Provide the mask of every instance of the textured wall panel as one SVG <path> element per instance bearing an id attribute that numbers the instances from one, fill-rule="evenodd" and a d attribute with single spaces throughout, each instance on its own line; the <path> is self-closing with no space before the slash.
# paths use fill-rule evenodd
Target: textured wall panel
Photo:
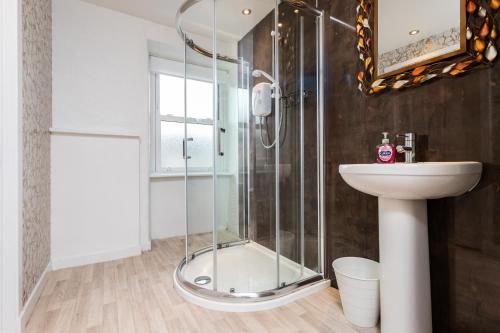
<path id="1" fill-rule="evenodd" d="M 23 265 L 22 304 L 25 304 L 50 260 L 50 144 L 49 129 L 51 125 L 52 114 L 52 33 L 51 0 L 22 0 L 22 11 L 23 85 L 22 89 L 23 97 L 23 129 L 22 133 L 23 143 L 23 206 L 22 210 L 23 224 Z"/>

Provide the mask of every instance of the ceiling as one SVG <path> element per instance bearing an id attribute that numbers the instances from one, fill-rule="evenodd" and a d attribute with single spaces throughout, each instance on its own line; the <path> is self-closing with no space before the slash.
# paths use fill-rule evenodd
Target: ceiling
<path id="1" fill-rule="evenodd" d="M 447 30 L 451 28 L 460 26 L 460 10 L 461 2 L 456 0 L 391 0 L 378 0 L 378 49 L 379 53 L 390 51 Z M 409 32 L 416 29 L 420 31 L 417 35 L 410 36 Z"/>
<path id="2" fill-rule="evenodd" d="M 217 10 L 217 27 L 220 39 L 231 40 L 239 40 L 269 13 L 274 8 L 275 0 L 219 0 L 216 2 Z M 177 10 L 185 0 L 84 0 L 84 1 L 110 9 L 134 16 L 160 24 L 175 27 Z M 204 35 L 210 35 L 212 30 L 213 10 L 212 6 L 213 2 L 206 0 L 196 4 L 189 9 L 183 16 L 182 25 L 184 31 Z M 242 15 L 242 10 L 249 7 L 252 11 L 252 14 L 248 16 Z"/>

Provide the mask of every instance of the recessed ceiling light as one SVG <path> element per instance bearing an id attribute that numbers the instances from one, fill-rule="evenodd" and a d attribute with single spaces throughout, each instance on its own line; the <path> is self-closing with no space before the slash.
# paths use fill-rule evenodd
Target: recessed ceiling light
<path id="1" fill-rule="evenodd" d="M 419 34 L 420 31 L 417 29 L 413 30 L 412 29 L 409 33 L 409 35 L 415 35 Z"/>
<path id="2" fill-rule="evenodd" d="M 300 12 L 298 11 L 300 10 L 296 9 L 295 8 L 294 13 L 298 14 Z"/>
<path id="3" fill-rule="evenodd" d="M 283 23 L 279 22 L 278 24 L 278 28 L 279 26 L 281 28 L 283 25 Z"/>
<path id="4" fill-rule="evenodd" d="M 251 14 L 252 13 L 251 9 L 247 8 L 246 8 L 242 10 L 242 14 L 247 16 Z"/>

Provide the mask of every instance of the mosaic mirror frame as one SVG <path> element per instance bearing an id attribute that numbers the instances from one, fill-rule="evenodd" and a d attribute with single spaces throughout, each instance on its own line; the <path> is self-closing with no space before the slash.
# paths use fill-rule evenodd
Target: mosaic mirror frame
<path id="1" fill-rule="evenodd" d="M 498 57 L 497 39 L 498 35 L 497 20 L 500 14 L 500 0 L 468 0 L 464 2 L 466 14 L 466 27 L 465 32 L 466 50 L 460 54 L 441 60 L 419 65 L 410 69 L 404 69 L 399 73 L 380 78 L 376 75 L 374 31 L 371 26 L 374 21 L 375 0 L 358 0 L 356 24 L 357 42 L 357 47 L 359 54 L 358 89 L 367 95 L 373 95 L 392 90 L 400 90 L 419 86 L 425 83 L 444 77 L 457 77 L 475 69 L 493 66 Z"/>

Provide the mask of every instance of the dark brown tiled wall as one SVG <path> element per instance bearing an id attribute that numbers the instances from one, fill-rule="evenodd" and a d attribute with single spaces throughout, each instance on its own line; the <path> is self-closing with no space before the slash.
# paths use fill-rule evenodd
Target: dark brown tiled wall
<path id="1" fill-rule="evenodd" d="M 283 120 L 280 145 L 280 226 L 281 236 L 280 253 L 293 260 L 300 262 L 300 112 L 300 61 L 300 15 L 295 14 L 292 7 L 282 4 L 280 8 L 280 22 L 282 23 L 280 43 L 280 84 L 283 96 L 282 100 Z M 304 90 L 308 93 L 304 99 L 304 133 L 305 141 L 304 162 L 305 214 L 305 265 L 316 270 L 318 266 L 317 227 L 317 147 L 316 134 L 317 130 L 316 119 L 316 56 L 315 19 L 311 16 L 303 18 L 305 35 L 304 44 Z M 251 175 L 250 186 L 250 238 L 270 248 L 275 250 L 275 149 L 265 149 L 260 142 L 260 126 L 254 117 L 250 117 L 250 171 Z M 274 12 L 272 12 L 239 42 L 239 56 L 249 62 L 251 69 L 259 69 L 272 73 L 272 43 L 271 34 L 274 24 Z M 268 143 L 274 139 L 275 112 L 268 119 L 268 127 L 263 127 L 264 140 Z M 267 80 L 260 78 L 250 78 L 250 88 L 259 82 Z M 271 140 L 267 139 L 267 128 Z"/>
<path id="2" fill-rule="evenodd" d="M 254 117 L 249 117 L 249 122 L 248 126 L 250 151 L 249 150 L 250 170 L 250 184 L 248 185 L 250 194 L 250 204 L 249 211 L 250 217 L 248 233 L 250 238 L 274 250 L 275 248 L 275 225 L 274 221 L 275 211 L 275 187 L 274 183 L 275 175 L 275 157 L 273 149 L 269 150 L 264 149 L 260 144 L 258 125 L 255 121 Z M 239 57 L 243 57 L 249 64 L 250 68 L 250 72 L 254 69 L 260 69 L 268 73 L 272 73 L 272 41 L 270 32 L 273 28 L 273 18 L 270 13 L 251 31 L 238 43 L 238 49 Z M 249 86 L 251 87 L 260 82 L 265 82 L 265 79 L 250 77 Z M 274 137 L 274 118 L 270 116 L 269 120 L 270 136 Z"/>
<path id="3" fill-rule="evenodd" d="M 327 64 L 326 105 L 326 171 L 327 259 L 330 277 L 334 278 L 330 265 L 335 258 L 346 256 L 360 256 L 378 260 L 377 199 L 350 189 L 338 174 L 338 165 L 342 163 L 369 163 L 374 161 L 374 148 L 380 141 L 380 131 L 395 133 L 410 131 L 420 134 L 420 151 L 418 157 L 419 161 L 444 161 L 473 160 L 484 162 L 484 174 L 481 182 L 474 191 L 461 197 L 432 201 L 428 203 L 433 318 L 434 332 L 499 332 L 500 322 L 500 65 L 455 79 L 443 79 L 415 89 L 366 98 L 357 90 L 356 76 L 357 56 L 354 33 L 329 20 L 326 25 L 326 54 Z M 356 0 L 323 0 L 320 5 L 328 14 L 354 25 Z"/>
<path id="4" fill-rule="evenodd" d="M 443 79 L 415 89 L 366 98 L 356 88 L 357 53 L 354 33 L 327 19 L 326 26 L 326 107 L 325 111 L 326 151 L 326 251 L 329 275 L 336 285 L 330 264 L 335 258 L 346 256 L 360 256 L 378 260 L 378 238 L 377 199 L 349 188 L 338 174 L 338 165 L 342 163 L 369 163 L 375 161 L 374 148 L 380 141 L 382 130 L 394 133 L 413 131 L 420 135 L 418 160 L 423 161 L 443 161 L 474 160 L 484 162 L 484 174 L 481 182 L 474 191 L 461 197 L 428 201 L 433 319 L 434 332 L 498 332 L 500 325 L 500 65 L 454 79 Z M 259 200 L 253 208 L 259 239 L 274 239 L 273 209 L 274 175 L 266 170 L 274 170 L 274 154 L 259 148 L 255 141 L 257 132 L 251 131 L 253 147 L 251 153 L 255 163 L 252 170 L 255 183 L 255 199 Z M 240 52 L 250 52 L 254 67 L 271 71 L 271 54 L 269 33 L 273 23 L 265 20 L 240 42 Z M 319 5 L 326 13 L 351 24 L 355 21 L 356 0 L 322 0 Z"/>

